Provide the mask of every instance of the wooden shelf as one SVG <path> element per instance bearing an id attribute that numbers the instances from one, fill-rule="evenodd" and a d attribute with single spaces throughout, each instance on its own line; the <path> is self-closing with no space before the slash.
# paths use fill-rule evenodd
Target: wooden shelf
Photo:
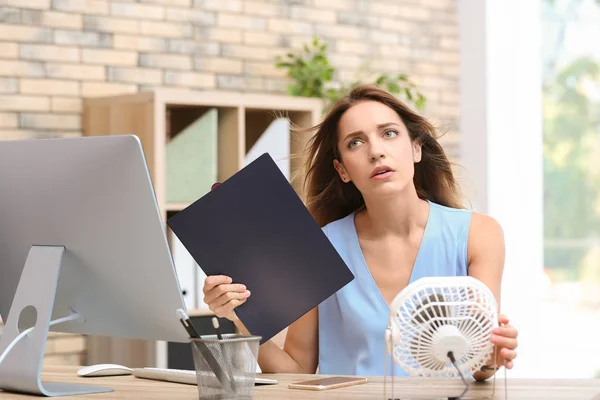
<path id="1" fill-rule="evenodd" d="M 166 223 L 167 215 L 183 210 L 190 202 L 167 202 L 167 146 L 172 138 L 212 108 L 217 110 L 217 143 L 216 162 L 217 180 L 223 182 L 244 167 L 246 154 L 273 120 L 280 117 L 288 118 L 291 126 L 303 128 L 316 125 L 321 120 L 322 104 L 320 99 L 293 97 L 280 95 L 222 91 L 183 92 L 166 89 L 132 94 L 83 99 L 83 131 L 86 136 L 132 134 L 138 136 L 142 144 L 162 218 Z M 91 337 L 88 341 L 88 363 L 110 362 L 134 367 L 153 366 L 164 367 L 166 347 L 140 341 Z M 303 152 L 310 135 L 306 133 L 293 133 L 290 138 L 290 153 L 296 155 Z M 302 166 L 303 158 L 292 157 L 289 161 L 291 176 Z M 300 197 L 304 198 L 299 182 L 291 181 L 292 185 Z M 204 311 L 192 310 L 192 313 L 204 315 Z"/>

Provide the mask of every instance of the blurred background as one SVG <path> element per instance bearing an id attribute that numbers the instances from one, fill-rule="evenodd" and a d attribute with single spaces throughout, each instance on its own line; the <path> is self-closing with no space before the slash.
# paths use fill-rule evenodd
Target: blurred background
<path id="1" fill-rule="evenodd" d="M 508 251 L 501 308 L 521 331 L 519 357 L 508 377 L 600 377 L 600 75 L 600 0 L 585 0 L 335 0 L 0 0 L 0 140 L 78 136 L 85 135 L 86 101 L 96 98 L 162 91 L 186 93 L 258 94 L 290 98 L 309 97 L 321 101 L 323 111 L 353 83 L 375 83 L 384 86 L 439 126 L 444 135 L 440 140 L 452 160 L 458 164 L 457 173 L 473 208 L 496 217 L 504 227 Z M 47 347 L 47 363 L 89 364 L 89 338 L 72 335 L 52 334 Z M 202 282 L 201 272 L 195 272 L 194 282 Z M 203 310 L 201 298 L 193 306 Z"/>

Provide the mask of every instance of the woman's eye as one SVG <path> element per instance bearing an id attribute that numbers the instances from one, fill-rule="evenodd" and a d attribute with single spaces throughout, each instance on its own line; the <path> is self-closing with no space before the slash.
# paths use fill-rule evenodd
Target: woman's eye
<path id="1" fill-rule="evenodd" d="M 349 142 L 349 146 L 350 148 L 355 147 L 360 144 L 360 141 L 357 139 L 355 139 Z"/>
<path id="2" fill-rule="evenodd" d="M 397 136 L 397 132 L 394 130 L 389 130 L 385 132 L 384 135 L 385 136 L 389 138 L 389 137 L 393 137 Z"/>

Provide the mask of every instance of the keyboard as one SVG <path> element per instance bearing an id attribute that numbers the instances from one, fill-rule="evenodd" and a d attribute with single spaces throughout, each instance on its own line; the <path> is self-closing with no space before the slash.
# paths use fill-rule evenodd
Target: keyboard
<path id="1" fill-rule="evenodd" d="M 132 372 L 135 377 L 139 378 L 185 384 L 197 385 L 196 371 L 193 370 L 168 369 L 145 367 L 147 368 L 133 368 Z M 280 383 L 276 380 L 257 377 L 255 379 L 255 385 L 272 385 Z"/>

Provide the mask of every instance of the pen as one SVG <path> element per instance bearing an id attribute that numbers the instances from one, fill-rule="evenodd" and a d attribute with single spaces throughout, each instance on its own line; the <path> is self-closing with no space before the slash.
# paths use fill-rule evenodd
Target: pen
<path id="1" fill-rule="evenodd" d="M 199 335 L 192 324 L 189 318 L 185 313 L 183 310 L 179 309 L 177 311 L 180 321 L 188 333 L 191 339 L 192 338 L 197 338 L 201 337 Z"/>

